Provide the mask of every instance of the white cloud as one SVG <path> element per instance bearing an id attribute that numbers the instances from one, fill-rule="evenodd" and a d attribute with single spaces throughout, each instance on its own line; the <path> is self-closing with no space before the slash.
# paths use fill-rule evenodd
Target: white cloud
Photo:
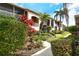
<path id="1" fill-rule="evenodd" d="M 75 10 L 79 7 L 79 3 L 74 3 L 68 7 L 69 11 L 69 25 L 72 26 L 70 25 L 75 25 L 75 17 L 74 16 L 78 14 L 79 14 L 79 12 L 78 12 Z"/>
<path id="2" fill-rule="evenodd" d="M 19 7 L 24 7 L 24 4 L 22 3 L 17 3 L 17 5 L 21 6 Z"/>
<path id="3" fill-rule="evenodd" d="M 72 9 L 69 13 L 69 25 L 72 26 L 70 25 L 75 25 L 75 18 L 74 17 L 77 13 L 75 9 Z"/>
<path id="4" fill-rule="evenodd" d="M 53 3 L 53 5 L 59 5 L 61 3 Z"/>
<path id="5" fill-rule="evenodd" d="M 79 7 L 79 3 L 71 3 L 73 4 L 69 6 L 68 9 L 78 8 Z"/>

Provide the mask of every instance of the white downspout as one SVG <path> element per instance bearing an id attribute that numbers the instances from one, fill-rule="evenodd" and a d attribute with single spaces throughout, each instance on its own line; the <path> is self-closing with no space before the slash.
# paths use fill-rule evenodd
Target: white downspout
<path id="1" fill-rule="evenodd" d="M 13 6 L 13 16 L 15 16 L 15 6 Z"/>

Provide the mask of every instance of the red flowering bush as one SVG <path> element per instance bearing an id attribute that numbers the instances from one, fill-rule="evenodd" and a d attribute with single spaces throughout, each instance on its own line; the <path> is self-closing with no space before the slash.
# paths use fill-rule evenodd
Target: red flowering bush
<path id="1" fill-rule="evenodd" d="M 32 19 L 30 19 L 28 20 L 26 15 L 19 15 L 19 17 L 20 21 L 21 21 L 28 25 L 34 25 L 34 21 L 33 23 Z"/>
<path id="2" fill-rule="evenodd" d="M 33 28 L 29 28 L 28 32 L 31 33 L 31 34 L 36 32 L 37 31 Z"/>
<path id="3" fill-rule="evenodd" d="M 37 31 L 33 28 L 32 29 L 32 25 L 34 25 L 34 21 L 33 23 L 32 19 L 27 19 L 27 16 L 25 15 L 20 15 L 19 17 L 20 21 L 21 21 L 27 25 L 28 25 L 29 29 L 28 31 L 29 33 L 33 33 Z"/>
<path id="4" fill-rule="evenodd" d="M 22 21 L 25 21 L 27 18 L 27 16 L 25 15 L 19 15 L 19 19 Z"/>

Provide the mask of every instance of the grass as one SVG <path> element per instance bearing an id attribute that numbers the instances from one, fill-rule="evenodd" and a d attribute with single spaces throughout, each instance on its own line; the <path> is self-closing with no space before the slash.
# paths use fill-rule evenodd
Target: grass
<path id="1" fill-rule="evenodd" d="M 61 34 L 64 36 L 68 35 L 66 34 L 70 34 L 72 33 L 66 31 Z"/>
<path id="2" fill-rule="evenodd" d="M 56 35 L 51 37 L 47 40 L 50 42 L 63 39 L 66 35 L 70 34 L 72 33 L 66 31 L 61 34 L 54 34 Z"/>

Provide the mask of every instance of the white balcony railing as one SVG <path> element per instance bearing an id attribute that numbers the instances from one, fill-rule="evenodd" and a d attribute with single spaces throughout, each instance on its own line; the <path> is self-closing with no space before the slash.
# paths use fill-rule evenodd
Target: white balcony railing
<path id="1" fill-rule="evenodd" d="M 1 6 L 0 5 L 0 10 L 5 10 L 11 12 L 12 12 L 13 9 L 8 8 Z"/>
<path id="2" fill-rule="evenodd" d="M 1 14 L 8 16 L 12 16 L 17 14 L 12 12 L 14 11 L 13 10 L 5 7 L 0 6 L 0 14 Z"/>
<path id="3" fill-rule="evenodd" d="M 13 16 L 13 14 L 14 13 L 10 12 L 4 10 L 0 10 L 0 14 L 3 15 L 9 16 Z"/>

